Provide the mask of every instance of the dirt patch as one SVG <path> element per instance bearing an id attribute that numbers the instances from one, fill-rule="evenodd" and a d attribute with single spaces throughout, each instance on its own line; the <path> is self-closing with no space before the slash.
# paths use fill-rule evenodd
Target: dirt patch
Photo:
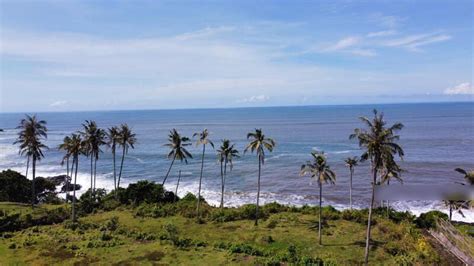
<path id="1" fill-rule="evenodd" d="M 150 262 L 156 262 L 161 260 L 165 255 L 163 252 L 159 251 L 152 251 L 142 256 L 134 257 L 117 263 L 114 265 L 133 265 L 137 264 L 133 262 L 141 262 L 145 261 Z"/>

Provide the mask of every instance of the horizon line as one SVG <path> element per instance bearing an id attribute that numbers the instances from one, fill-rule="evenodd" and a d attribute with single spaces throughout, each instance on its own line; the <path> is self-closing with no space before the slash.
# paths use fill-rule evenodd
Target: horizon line
<path id="1" fill-rule="evenodd" d="M 195 110 L 211 110 L 234 109 L 245 109 L 268 108 L 281 108 L 304 107 L 320 107 L 343 106 L 355 106 L 378 105 L 402 105 L 425 104 L 461 104 L 474 103 L 474 98 L 470 100 L 454 101 L 425 101 L 403 102 L 390 102 L 382 103 L 378 102 L 370 103 L 337 104 L 319 104 L 297 105 L 280 105 L 262 106 L 218 107 L 206 107 L 184 108 L 155 108 L 133 109 L 107 109 L 99 110 L 101 109 L 83 110 L 69 110 L 47 111 L 0 111 L 0 114 L 20 114 L 33 113 L 37 114 L 46 113 L 67 113 L 108 112 L 141 111 L 172 111 Z"/>

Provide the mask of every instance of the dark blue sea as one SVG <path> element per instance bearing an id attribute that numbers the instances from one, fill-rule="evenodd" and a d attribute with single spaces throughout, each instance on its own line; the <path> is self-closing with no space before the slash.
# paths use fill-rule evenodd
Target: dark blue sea
<path id="1" fill-rule="evenodd" d="M 96 121 L 100 127 L 106 128 L 126 122 L 137 135 L 138 142 L 125 158 L 123 185 L 143 179 L 161 182 L 170 163 L 166 156 L 169 151 L 164 146 L 169 130 L 175 128 L 184 136 L 192 137 L 194 133 L 206 128 L 211 132 L 210 137 L 218 147 L 222 138 L 232 139 L 241 153 L 247 143 L 246 134 L 256 128 L 262 128 L 266 136 L 273 138 L 278 143 L 273 153 L 267 153 L 262 176 L 262 202 L 276 201 L 296 205 L 317 204 L 318 192 L 316 184 L 307 176 L 299 176 L 300 165 L 309 159 L 312 150 L 323 150 L 328 156 L 329 163 L 337 175 L 336 186 L 326 185 L 323 189 L 324 204 L 343 208 L 348 205 L 349 171 L 342 161 L 347 157 L 360 155 L 361 151 L 355 141 L 348 138 L 355 128 L 364 126 L 357 117 L 371 116 L 374 108 L 384 113 L 388 124 L 401 121 L 406 127 L 400 132 L 402 145 L 406 155 L 401 163 L 406 171 L 403 175 L 404 184 L 446 184 L 464 180 L 462 175 L 452 170 L 457 167 L 474 169 L 474 103 L 425 103 L 418 104 L 355 105 L 218 109 L 121 111 L 70 112 L 58 113 L 37 113 L 38 117 L 47 121 L 49 130 L 46 144 L 51 148 L 45 153 L 45 157 L 38 165 L 38 176 L 49 176 L 65 174 L 66 169 L 60 165 L 62 154 L 56 148 L 65 136 L 81 129 L 81 125 L 86 119 Z M 226 204 L 232 206 L 255 202 L 258 160 L 254 154 L 248 153 L 235 161 L 234 166 L 227 179 Z M 17 147 L 12 145 L 17 133 L 16 127 L 24 113 L 0 113 L 0 127 L 5 131 L 0 133 L 0 170 L 10 168 L 25 173 L 26 159 L 19 157 Z M 199 175 L 201 148 L 194 145 L 189 148 L 194 158 L 187 164 L 176 162 L 166 187 L 174 190 L 179 168 L 183 173 L 179 194 L 196 193 Z M 203 185 L 203 195 L 210 204 L 217 204 L 220 198 L 220 170 L 215 151 L 208 147 L 205 161 Z M 355 169 L 353 192 L 355 205 L 366 208 L 370 195 L 370 164 L 365 163 Z M 110 149 L 104 147 L 98 163 L 98 187 L 113 188 L 112 162 Z M 394 205 L 400 209 L 410 209 L 415 213 L 432 208 L 443 208 L 438 202 L 399 202 Z M 79 181 L 86 189 L 89 183 L 89 166 L 87 158 L 80 158 Z"/>

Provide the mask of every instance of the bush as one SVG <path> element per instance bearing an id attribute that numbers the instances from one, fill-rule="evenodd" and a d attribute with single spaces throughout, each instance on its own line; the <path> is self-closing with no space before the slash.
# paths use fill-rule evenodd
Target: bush
<path id="1" fill-rule="evenodd" d="M 436 227 L 436 222 L 439 218 L 440 219 L 448 220 L 448 215 L 443 213 L 439 211 L 431 211 L 426 213 L 422 213 L 415 221 L 415 223 L 419 228 L 423 228 L 428 229 Z"/>
<path id="2" fill-rule="evenodd" d="M 31 202 L 31 181 L 24 176 L 17 172 L 12 170 L 5 170 L 0 173 L 0 201 L 18 202 L 27 203 Z"/>

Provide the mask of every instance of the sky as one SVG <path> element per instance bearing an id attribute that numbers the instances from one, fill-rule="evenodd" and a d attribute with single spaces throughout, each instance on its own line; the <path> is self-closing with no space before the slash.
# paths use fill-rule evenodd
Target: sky
<path id="1" fill-rule="evenodd" d="M 205 108 L 310 105 L 456 101 L 470 101 L 474 100 L 473 81 L 473 0 L 374 1 L 255 1 L 60 1 L 0 0 L 0 112 Z"/>

